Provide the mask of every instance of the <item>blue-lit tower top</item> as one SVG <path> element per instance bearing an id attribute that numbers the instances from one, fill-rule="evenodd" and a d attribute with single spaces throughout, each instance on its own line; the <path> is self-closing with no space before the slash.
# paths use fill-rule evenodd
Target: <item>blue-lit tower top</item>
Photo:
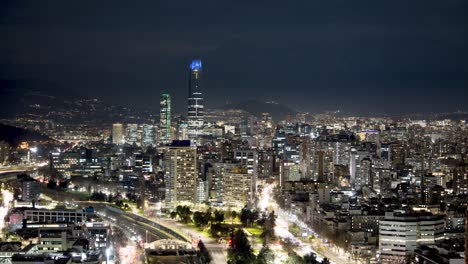
<path id="1" fill-rule="evenodd" d="M 202 64 L 201 60 L 192 60 L 191 65 L 190 63 L 190 68 L 191 70 L 195 70 L 198 71 L 202 69 Z"/>
<path id="2" fill-rule="evenodd" d="M 196 141 L 197 136 L 201 133 L 204 123 L 204 111 L 203 96 L 200 85 L 200 80 L 202 73 L 202 64 L 201 60 L 192 60 L 190 65 L 188 97 L 188 120 L 187 129 L 188 127 L 187 135 L 189 139 Z"/>

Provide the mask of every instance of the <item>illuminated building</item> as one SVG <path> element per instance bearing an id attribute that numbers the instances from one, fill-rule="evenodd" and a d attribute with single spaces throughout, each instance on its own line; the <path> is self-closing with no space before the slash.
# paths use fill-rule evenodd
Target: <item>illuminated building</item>
<path id="1" fill-rule="evenodd" d="M 142 146 L 145 147 L 149 147 L 154 145 L 155 139 L 155 129 L 153 125 L 148 124 L 144 124 L 142 127 Z"/>
<path id="2" fill-rule="evenodd" d="M 138 130 L 138 125 L 136 124 L 128 124 L 127 127 L 127 136 L 126 143 L 133 145 L 133 144 L 140 145 L 139 135 Z"/>
<path id="3" fill-rule="evenodd" d="M 234 168 L 230 171 L 224 172 L 222 178 L 222 183 L 223 187 L 221 196 L 223 201 L 223 205 L 227 206 L 231 206 L 240 208 L 245 206 L 251 199 L 252 178 L 252 174 L 248 173 L 246 168 Z"/>
<path id="4" fill-rule="evenodd" d="M 261 120 L 262 128 L 266 131 L 268 129 L 272 129 L 273 125 L 272 118 L 270 114 L 271 113 L 262 113 L 262 122 Z"/>
<path id="5" fill-rule="evenodd" d="M 363 186 L 373 187 L 372 170 L 372 161 L 370 152 L 356 150 L 354 147 L 350 151 L 350 167 L 349 165 L 350 173 L 350 183 L 356 190 L 360 190 Z"/>
<path id="6" fill-rule="evenodd" d="M 435 216 L 429 213 L 423 214 L 407 214 L 396 212 L 387 212 L 384 219 L 379 222 L 379 247 L 381 263 L 406 263 L 414 254 L 414 250 L 418 247 L 424 245 L 434 245 L 435 243 L 444 239 L 445 222 L 443 216 Z"/>
<path id="7" fill-rule="evenodd" d="M 236 160 L 240 162 L 240 164 L 246 167 L 248 173 L 252 175 L 252 185 L 251 190 L 252 200 L 257 189 L 256 187 L 258 176 L 258 151 L 254 150 L 236 150 L 234 156 Z"/>
<path id="8" fill-rule="evenodd" d="M 38 223 L 36 222 L 45 223 L 67 222 L 76 223 L 81 223 L 85 220 L 86 214 L 84 210 L 79 210 L 57 209 L 52 210 L 42 209 L 29 209 L 24 211 L 24 217 L 28 223 L 32 222 L 33 223 Z"/>
<path id="9" fill-rule="evenodd" d="M 202 64 L 200 60 L 193 60 L 190 65 L 189 89 L 188 98 L 188 135 L 189 139 L 194 139 L 201 133 L 204 123 L 204 111 L 203 96 L 200 87 L 200 80 L 202 68 Z"/>
<path id="10" fill-rule="evenodd" d="M 113 123 L 112 134 L 112 143 L 118 145 L 123 144 L 124 140 L 123 129 L 123 125 L 119 123 L 115 123 L 114 125 Z"/>
<path id="11" fill-rule="evenodd" d="M 197 182 L 198 171 L 197 170 L 197 151 L 195 147 L 190 146 L 190 141 L 173 141 L 172 144 L 165 148 L 164 157 L 165 174 L 164 178 L 166 186 L 166 193 L 165 197 L 166 201 L 166 206 L 169 208 L 173 208 L 180 202 L 194 202 L 196 198 Z"/>
<path id="12" fill-rule="evenodd" d="M 161 95 L 160 104 L 160 133 L 159 142 L 163 144 L 170 143 L 171 139 L 171 98 L 169 94 L 163 94 Z"/>
<path id="13" fill-rule="evenodd" d="M 135 157 L 135 171 L 145 173 L 149 173 L 153 172 L 152 163 L 152 159 L 151 155 L 136 154 Z"/>

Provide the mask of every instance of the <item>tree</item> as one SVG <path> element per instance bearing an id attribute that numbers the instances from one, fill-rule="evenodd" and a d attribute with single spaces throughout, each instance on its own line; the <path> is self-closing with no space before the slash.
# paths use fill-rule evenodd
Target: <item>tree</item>
<path id="1" fill-rule="evenodd" d="M 246 227 L 249 225 L 250 225 L 258 219 L 258 212 L 255 210 L 245 207 L 241 210 L 240 215 L 240 219 L 244 227 Z"/>
<path id="2" fill-rule="evenodd" d="M 288 258 L 285 263 L 286 264 L 304 264 L 305 262 L 303 258 L 302 258 L 293 251 L 288 253 Z"/>
<path id="3" fill-rule="evenodd" d="M 237 216 L 237 212 L 233 210 L 233 211 L 230 212 L 231 222 L 232 225 L 234 220 Z"/>
<path id="4" fill-rule="evenodd" d="M 101 192 L 93 192 L 90 198 L 90 200 L 99 201 L 106 201 L 107 199 L 107 195 Z"/>
<path id="5" fill-rule="evenodd" d="M 239 228 L 234 234 L 232 238 L 232 245 L 229 251 L 229 262 L 232 263 L 240 264 L 254 263 L 255 259 L 255 254 L 254 256 L 253 251 L 245 233 Z"/>
<path id="6" fill-rule="evenodd" d="M 56 189 L 57 187 L 57 183 L 53 180 L 49 180 L 49 182 L 47 184 L 47 188 L 52 189 Z"/>
<path id="7" fill-rule="evenodd" d="M 175 219 L 177 217 L 177 213 L 174 211 L 173 210 L 170 214 L 171 219 Z"/>
<path id="8" fill-rule="evenodd" d="M 264 246 L 260 251 L 257 257 L 256 262 L 258 264 L 270 264 L 274 262 L 274 255 L 270 248 L 268 246 Z"/>
<path id="9" fill-rule="evenodd" d="M 274 233 L 274 229 L 276 225 L 276 216 L 273 210 L 272 212 L 268 213 L 266 212 L 262 214 L 262 218 L 258 221 L 263 227 L 263 231 L 261 235 L 261 237 L 263 240 L 263 244 L 266 245 L 269 241 L 269 240 L 273 239 L 275 235 Z"/>
<path id="10" fill-rule="evenodd" d="M 206 217 L 206 213 L 200 212 L 194 212 L 193 215 L 193 221 L 197 227 L 203 227 L 207 225 L 208 225 L 209 221 L 210 220 Z"/>
<path id="11" fill-rule="evenodd" d="M 199 250 L 198 254 L 202 263 L 210 263 L 212 259 L 207 249 L 201 239 L 198 243 L 198 246 Z"/>
<path id="12" fill-rule="evenodd" d="M 304 256 L 304 262 L 307 264 L 319 264 L 319 263 L 316 258 L 316 255 L 314 253 L 310 253 Z"/>
<path id="13" fill-rule="evenodd" d="M 191 211 L 189 206 L 182 206 L 180 205 L 176 207 L 176 212 L 179 217 L 180 221 L 183 223 L 187 223 L 191 222 L 191 219 L 192 211 Z"/>
<path id="14" fill-rule="evenodd" d="M 227 235 L 229 232 L 229 228 L 225 227 L 220 223 L 211 223 L 210 230 L 211 235 L 216 238 L 221 237 L 219 236 Z"/>
<path id="15" fill-rule="evenodd" d="M 216 210 L 215 209 L 214 216 L 214 222 L 221 223 L 224 221 L 224 213 L 222 211 Z"/>
<path id="16" fill-rule="evenodd" d="M 69 181 L 67 180 L 63 180 L 65 181 L 61 181 L 59 184 L 59 187 L 63 189 L 67 189 L 69 185 Z"/>

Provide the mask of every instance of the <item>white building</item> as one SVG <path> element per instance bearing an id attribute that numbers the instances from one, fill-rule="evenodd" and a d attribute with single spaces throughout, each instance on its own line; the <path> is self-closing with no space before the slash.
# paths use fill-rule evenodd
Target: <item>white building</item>
<path id="1" fill-rule="evenodd" d="M 24 210 L 24 218 L 29 222 L 53 223 L 58 222 L 65 222 L 80 223 L 84 221 L 86 214 L 84 210 L 78 210 L 56 209 L 52 210 L 42 209 L 33 209 L 29 210 Z"/>
<path id="2" fill-rule="evenodd" d="M 387 212 L 384 219 L 379 222 L 379 247 L 381 263 L 404 263 L 414 255 L 414 250 L 421 245 L 433 245 L 438 241 L 444 239 L 444 217 L 425 213 L 417 213 L 405 214 L 401 212 L 393 211 L 395 212 Z"/>

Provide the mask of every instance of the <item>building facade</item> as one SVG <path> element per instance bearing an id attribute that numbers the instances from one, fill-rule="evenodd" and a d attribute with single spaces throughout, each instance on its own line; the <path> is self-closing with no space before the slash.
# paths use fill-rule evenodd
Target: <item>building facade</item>
<path id="1" fill-rule="evenodd" d="M 195 147 L 190 146 L 190 141 L 173 141 L 173 143 L 165 148 L 164 155 L 165 179 L 166 187 L 165 196 L 166 208 L 174 208 L 179 202 L 195 202 L 196 198 L 198 170 L 197 169 L 197 151 Z"/>
<path id="2" fill-rule="evenodd" d="M 444 239 L 444 232 L 445 226 L 444 217 L 427 214 L 407 214 L 399 212 L 387 212 L 384 219 L 379 222 L 379 247 L 381 263 L 406 263 L 406 261 L 414 256 L 414 250 L 418 247 L 424 245 L 433 245 L 437 242 Z"/>

